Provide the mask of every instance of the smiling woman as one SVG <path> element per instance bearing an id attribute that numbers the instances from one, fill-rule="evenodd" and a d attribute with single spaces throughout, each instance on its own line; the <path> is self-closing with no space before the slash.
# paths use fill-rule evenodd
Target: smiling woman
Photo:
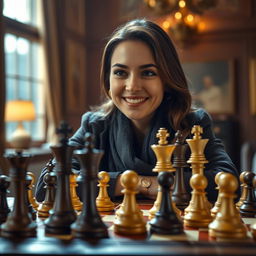
<path id="1" fill-rule="evenodd" d="M 207 195 L 210 201 L 215 201 L 217 194 L 214 181 L 215 174 L 221 171 L 234 173 L 238 178 L 237 170 L 226 153 L 222 143 L 213 135 L 211 119 L 203 109 L 196 110 L 191 108 L 191 95 L 177 53 L 169 36 L 155 23 L 143 19 L 130 21 L 115 31 L 106 46 L 102 56 L 101 83 L 106 99 L 104 103 L 91 111 L 84 114 L 82 118 L 81 126 L 70 140 L 70 144 L 77 147 L 83 147 L 85 135 L 88 131 L 93 134 L 95 139 L 94 143 L 95 147 L 104 151 L 104 155 L 101 161 L 99 171 L 107 171 L 110 175 L 109 193 L 111 197 L 121 195 L 120 174 L 127 170 L 135 170 L 139 175 L 139 195 L 148 198 L 155 198 L 158 186 L 156 178 L 157 173 L 152 171 L 156 163 L 156 158 L 151 148 L 151 144 L 156 144 L 156 135 L 158 130 L 163 127 L 167 129 L 170 135 L 169 143 L 171 143 L 177 130 L 181 130 L 186 135 L 194 125 L 200 125 L 204 131 L 203 137 L 209 140 L 205 149 L 206 158 L 212 161 L 205 167 L 205 174 L 208 179 Z M 44 197 L 43 178 L 47 170 L 43 169 L 37 188 L 37 200 L 42 201 Z M 191 174 L 191 168 L 185 168 L 185 182 L 187 190 L 190 190 L 189 181 Z M 80 170 L 79 163 L 74 159 L 72 168 Z"/>
<path id="2" fill-rule="evenodd" d="M 154 113 L 161 103 L 164 95 L 164 87 L 160 78 L 154 58 L 148 46 L 144 42 L 131 40 L 132 41 L 124 41 L 117 46 L 113 54 L 111 61 L 110 84 L 109 94 L 114 104 L 125 116 L 131 120 L 134 126 L 136 134 L 145 135 L 150 125 L 150 121 Z"/>

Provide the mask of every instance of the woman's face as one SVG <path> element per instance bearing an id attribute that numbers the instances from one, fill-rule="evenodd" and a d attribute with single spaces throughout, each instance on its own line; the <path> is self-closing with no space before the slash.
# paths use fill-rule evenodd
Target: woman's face
<path id="1" fill-rule="evenodd" d="M 148 125 L 155 111 L 163 100 L 164 90 L 163 84 L 159 76 L 159 72 L 150 48 L 144 43 L 140 41 L 124 41 L 117 45 L 114 51 L 111 59 L 110 82 L 110 89 L 109 93 L 113 102 L 119 110 L 131 120 L 137 128 L 146 128 Z"/>

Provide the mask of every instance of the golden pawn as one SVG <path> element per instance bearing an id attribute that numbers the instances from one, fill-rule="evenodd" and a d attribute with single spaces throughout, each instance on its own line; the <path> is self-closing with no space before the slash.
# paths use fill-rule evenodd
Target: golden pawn
<path id="1" fill-rule="evenodd" d="M 168 144 L 167 138 L 170 136 L 166 128 L 160 128 L 157 133 L 156 137 L 159 138 L 158 143 L 157 145 L 152 145 L 151 147 L 155 154 L 157 160 L 155 168 L 151 171 L 157 172 L 166 171 L 173 172 L 177 170 L 172 166 L 171 160 L 173 152 L 176 146 L 173 143 L 172 145 Z M 155 217 L 155 213 L 159 210 L 161 201 L 162 199 L 162 193 L 160 188 L 158 188 L 158 191 L 156 199 L 153 206 L 149 211 L 149 219 L 151 219 Z M 175 212 L 179 215 L 181 214 L 180 210 L 176 207 L 175 203 L 173 201 L 173 207 Z"/>
<path id="2" fill-rule="evenodd" d="M 208 207 L 205 203 L 206 200 L 205 195 L 205 189 L 207 186 L 207 178 L 203 175 L 199 173 L 197 173 L 192 176 L 190 180 L 190 184 L 193 190 L 192 193 L 192 197 L 189 206 L 184 210 L 186 210 L 186 214 L 184 217 L 184 225 L 187 226 L 197 228 L 204 228 L 208 227 L 208 224 L 212 221 L 212 217 L 210 211 Z"/>
<path id="3" fill-rule="evenodd" d="M 110 179 L 109 173 L 105 172 L 106 171 L 102 171 L 98 173 L 99 183 L 97 186 L 99 187 L 99 193 L 97 198 L 96 199 L 96 204 L 98 211 L 103 212 L 109 211 L 113 211 L 115 207 L 115 205 L 110 199 L 107 192 L 108 183 Z"/>
<path id="4" fill-rule="evenodd" d="M 211 214 L 214 219 L 216 215 L 219 210 L 221 204 L 221 200 L 220 193 L 218 193 L 218 196 L 217 201 L 216 201 L 214 206 L 211 210 Z M 216 189 L 219 190 L 219 185 L 218 187 L 219 181 L 219 177 L 225 172 L 220 172 L 216 174 L 215 177 L 215 182 L 217 185 Z"/>
<path id="5" fill-rule="evenodd" d="M 35 210 L 37 211 L 39 204 L 36 200 L 34 196 L 33 195 L 32 191 L 35 183 L 35 177 L 34 173 L 30 172 L 26 172 L 28 173 L 26 174 L 32 178 L 32 180 L 29 186 L 28 187 L 28 198 L 29 202 L 32 206 L 34 209 Z"/>
<path id="6" fill-rule="evenodd" d="M 82 209 L 83 203 L 82 203 L 77 195 L 76 191 L 76 187 L 78 186 L 76 179 L 77 181 L 78 174 L 76 174 L 72 171 L 70 175 L 70 191 L 72 204 L 74 209 L 78 211 L 81 211 Z"/>
<path id="7" fill-rule="evenodd" d="M 244 183 L 244 177 L 247 172 L 248 171 L 244 171 L 240 174 L 239 178 L 241 183 L 240 187 L 241 186 L 242 193 L 240 198 L 238 202 L 236 204 L 237 209 L 239 210 L 240 206 L 241 206 L 246 198 L 248 193 L 248 189 L 247 184 Z"/>
<path id="8" fill-rule="evenodd" d="M 238 183 L 236 179 L 231 173 L 225 173 L 219 176 L 219 191 L 221 199 L 221 205 L 219 210 L 214 221 L 209 224 L 209 235 L 212 237 L 216 237 L 216 239 L 242 239 L 247 237 L 247 230 L 241 219 L 241 218 L 237 211 L 234 201 L 235 196 L 235 192 L 238 186 Z"/>
<path id="9" fill-rule="evenodd" d="M 123 201 L 115 216 L 114 225 L 114 232 L 118 234 L 125 235 L 133 235 L 146 234 L 147 230 L 146 229 L 146 223 L 143 217 L 142 212 L 137 205 L 135 195 L 139 192 L 137 191 L 139 180 L 138 174 L 134 171 L 128 170 L 121 175 L 120 184 L 125 188 L 121 191 L 124 195 Z"/>

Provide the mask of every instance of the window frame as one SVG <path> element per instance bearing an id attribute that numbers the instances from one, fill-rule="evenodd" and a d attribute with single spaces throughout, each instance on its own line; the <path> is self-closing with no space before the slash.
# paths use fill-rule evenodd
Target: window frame
<path id="1" fill-rule="evenodd" d="M 39 44 L 42 44 L 42 39 L 38 28 L 32 25 L 20 22 L 20 21 L 6 17 L 2 12 L 3 26 L 3 39 L 5 36 L 5 34 L 12 34 L 18 37 L 21 37 L 26 39 L 32 42 L 35 42 Z M 32 140 L 31 147 L 39 147 L 46 142 L 47 128 L 48 123 L 46 111 L 46 104 L 44 104 L 45 114 L 44 120 L 45 122 L 45 129 L 43 132 L 44 136 L 44 140 Z M 11 148 L 10 142 L 8 142 L 5 134 L 5 144 L 6 148 Z M 6 91 L 6 72 L 4 69 L 4 85 Z M 3 49 L 4 58 L 5 60 L 5 52 Z M 5 66 L 5 61 L 4 64 Z"/>

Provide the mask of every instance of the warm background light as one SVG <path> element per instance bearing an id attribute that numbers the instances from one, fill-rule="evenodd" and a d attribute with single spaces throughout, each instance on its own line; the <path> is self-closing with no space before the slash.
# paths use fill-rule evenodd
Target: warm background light
<path id="1" fill-rule="evenodd" d="M 14 100 L 12 101 L 8 101 L 6 105 L 5 118 L 6 121 L 31 121 L 35 119 L 35 110 L 34 105 L 32 101 L 18 100 Z"/>
<path id="2" fill-rule="evenodd" d="M 5 114 L 5 121 L 8 122 L 18 122 L 17 128 L 16 129 L 13 133 L 11 137 L 10 143 L 13 148 L 18 151 L 21 150 L 29 148 L 29 147 L 31 143 L 31 137 L 29 133 L 24 129 L 22 122 L 25 121 L 32 121 L 36 118 L 34 105 L 32 101 L 18 100 L 14 100 L 12 101 L 8 101 L 6 105 Z"/>
<path id="3" fill-rule="evenodd" d="M 204 11 L 208 10 L 216 6 L 217 2 L 216 0 L 208 1 L 210 0 L 202 0 L 198 1 L 190 0 L 144 0 L 145 4 L 153 11 L 159 16 L 163 16 L 165 20 L 160 20 L 163 29 L 173 37 L 177 43 L 181 46 L 191 45 L 188 42 L 193 40 L 193 37 L 198 34 L 199 31 L 202 31 L 202 25 L 200 24 Z"/>

